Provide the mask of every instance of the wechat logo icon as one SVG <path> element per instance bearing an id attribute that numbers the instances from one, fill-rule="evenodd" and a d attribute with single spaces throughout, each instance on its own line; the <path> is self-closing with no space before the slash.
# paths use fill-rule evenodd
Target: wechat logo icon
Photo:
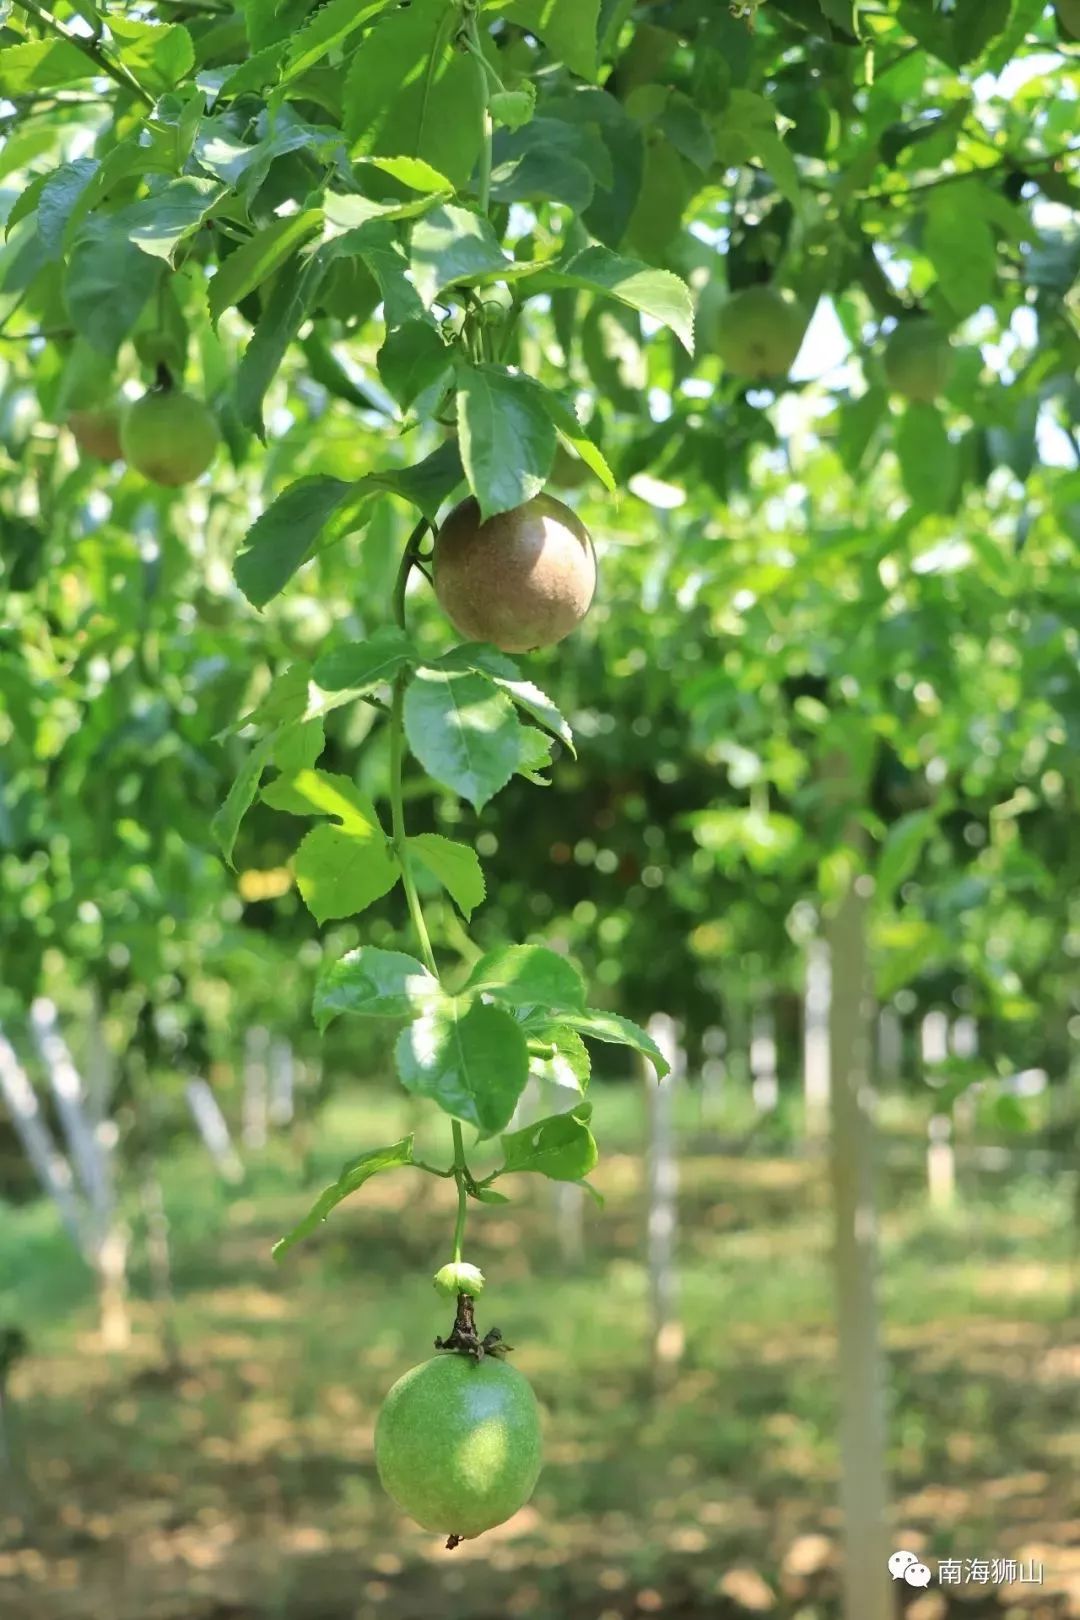
<path id="1" fill-rule="evenodd" d="M 903 1580 L 910 1586 L 920 1588 L 928 1586 L 932 1577 L 929 1567 L 922 1563 L 914 1553 L 906 1550 L 901 1550 L 894 1553 L 888 1561 L 888 1568 L 894 1580 Z"/>

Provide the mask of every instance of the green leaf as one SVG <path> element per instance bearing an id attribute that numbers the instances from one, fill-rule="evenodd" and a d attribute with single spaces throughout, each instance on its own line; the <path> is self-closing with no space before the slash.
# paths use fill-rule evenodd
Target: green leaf
<path id="1" fill-rule="evenodd" d="M 902 816 L 889 827 L 874 873 L 875 899 L 878 904 L 888 904 L 902 885 L 916 868 L 923 851 L 937 824 L 937 813 L 929 810 L 918 810 Z"/>
<path id="2" fill-rule="evenodd" d="M 577 969 L 564 957 L 544 947 L 533 945 L 501 946 L 484 955 L 474 966 L 464 987 L 465 992 L 490 994 L 500 1001 L 515 1006 L 539 1006 L 554 1011 L 585 1011 L 585 985 Z"/>
<path id="3" fill-rule="evenodd" d="M 522 756 L 521 729 L 509 698 L 479 674 L 448 675 L 420 670 L 407 689 L 404 706 L 405 729 L 409 747 L 429 775 L 468 800 L 478 810 L 511 779 Z"/>
<path id="4" fill-rule="evenodd" d="M 417 222 L 412 231 L 410 253 L 414 284 L 425 306 L 430 306 L 442 290 L 454 284 L 488 276 L 505 268 L 509 261 L 486 217 L 464 207 L 446 204 L 433 209 Z"/>
<path id="5" fill-rule="evenodd" d="M 505 1205 L 511 1202 L 509 1198 L 490 1187 L 480 1186 L 470 1190 L 469 1195 L 478 1201 L 491 1205 Z"/>
<path id="6" fill-rule="evenodd" d="M 426 194 L 453 193 L 453 184 L 445 174 L 422 159 L 414 157 L 391 157 L 370 156 L 356 158 L 358 164 L 371 166 L 389 175 L 410 189 Z"/>
<path id="7" fill-rule="evenodd" d="M 322 718 L 317 716 L 310 719 L 296 721 L 283 727 L 274 739 L 273 754 L 273 763 L 284 775 L 293 776 L 304 770 L 314 767 L 325 746 L 325 730 Z"/>
<path id="8" fill-rule="evenodd" d="M 262 739 L 253 747 L 231 787 L 224 804 L 211 821 L 211 833 L 221 850 L 226 862 L 231 866 L 234 848 L 240 825 L 258 790 L 262 775 L 271 758 L 274 741 L 274 733 Z"/>
<path id="9" fill-rule="evenodd" d="M 956 490 L 958 471 L 956 448 L 951 442 L 941 412 L 932 404 L 913 403 L 906 406 L 896 430 L 896 446 L 905 488 L 912 501 L 921 508 L 937 511 L 947 509 Z"/>
<path id="10" fill-rule="evenodd" d="M 338 239 L 375 221 L 389 221 L 412 218 L 427 212 L 435 206 L 439 196 L 422 195 L 402 200 L 380 201 L 352 192 L 346 193 L 332 192 L 324 193 L 323 202 L 328 226 Z M 389 160 L 370 160 L 380 162 Z M 419 160 L 402 160 L 408 162 Z"/>
<path id="11" fill-rule="evenodd" d="M 562 741 L 572 755 L 576 756 L 570 727 L 552 700 L 534 683 L 522 679 L 517 665 L 511 657 L 492 647 L 477 643 L 465 643 L 432 661 L 427 667 L 448 672 L 471 670 L 484 674 L 509 695 L 513 702 L 531 716 L 537 723 Z"/>
<path id="12" fill-rule="evenodd" d="M 615 478 L 602 452 L 583 429 L 577 417 L 576 409 L 569 399 L 546 385 L 530 379 L 537 397 L 561 437 L 598 478 L 609 492 L 615 492 L 617 486 Z"/>
<path id="13" fill-rule="evenodd" d="M 263 791 L 262 799 L 273 807 L 297 816 L 334 815 L 348 829 L 357 831 L 360 836 L 366 836 L 371 828 L 381 829 L 373 803 L 355 784 L 352 779 L 341 774 L 307 769 L 289 778 L 278 778 Z"/>
<path id="14" fill-rule="evenodd" d="M 606 174 L 593 165 L 597 186 L 592 202 L 582 216 L 582 222 L 590 234 L 610 248 L 616 248 L 623 239 L 635 208 L 641 187 L 644 159 L 644 140 L 642 132 L 617 97 L 606 90 L 586 87 L 573 94 L 544 101 L 545 114 L 551 118 L 564 120 L 575 126 L 582 153 L 590 135 L 599 134 L 607 161 Z"/>
<path id="15" fill-rule="evenodd" d="M 108 16 L 108 27 L 118 44 L 122 46 L 121 54 L 124 65 L 143 86 L 157 94 L 170 90 L 191 71 L 195 64 L 195 53 L 191 35 L 182 24 L 163 26 L 121 17 L 114 11 Z"/>
<path id="16" fill-rule="evenodd" d="M 439 0 L 416 0 L 407 8 L 398 8 L 382 19 L 360 44 L 353 57 L 343 96 L 346 132 L 357 156 L 374 155 L 419 157 L 431 163 L 459 188 L 468 181 L 482 146 L 485 93 L 480 67 L 467 53 L 455 50 L 453 41 L 458 23 L 458 8 Z"/>
<path id="17" fill-rule="evenodd" d="M 403 1085 L 411 1094 L 428 1097 L 451 1116 L 476 1127 L 482 1137 L 494 1136 L 508 1125 L 528 1077 L 528 1057 L 524 1034 L 515 1019 L 502 1009 L 458 997 L 445 997 L 401 1032 L 395 1047 L 396 1067 Z"/>
<path id="18" fill-rule="evenodd" d="M 530 380 L 493 365 L 475 366 L 460 361 L 456 369 L 458 426 L 462 458 L 470 487 L 477 498 L 483 520 L 524 503 L 542 490 L 554 457 L 556 432 L 543 405 L 538 399 Z"/>
<path id="19" fill-rule="evenodd" d="M 278 496 L 247 532 L 233 570 L 236 581 L 246 598 L 257 608 L 265 606 L 284 586 L 301 565 L 311 556 L 330 517 L 354 487 L 341 480 L 315 475 L 295 483 Z"/>
<path id="20" fill-rule="evenodd" d="M 625 258 L 603 247 L 593 246 L 582 251 L 565 263 L 539 273 L 531 287 L 537 291 L 560 287 L 580 288 L 609 296 L 655 320 L 673 331 L 688 353 L 693 353 L 693 309 L 689 291 L 684 282 L 672 273 Z"/>
<path id="21" fill-rule="evenodd" d="M 331 0 L 315 12 L 291 42 L 281 81 L 286 84 L 311 69 L 361 25 L 386 8 L 387 0 L 371 0 L 362 6 L 355 0 Z"/>
<path id="22" fill-rule="evenodd" d="M 315 988 L 313 1015 L 320 1032 L 324 1032 L 333 1019 L 344 1013 L 367 1017 L 412 1018 L 422 1011 L 430 1000 L 439 994 L 439 983 L 420 962 L 405 954 L 361 946 L 322 970 Z"/>
<path id="23" fill-rule="evenodd" d="M 582 1093 L 587 1089 L 591 1073 L 591 1060 L 584 1042 L 576 1030 L 556 1025 L 548 1025 L 541 1040 L 531 1037 L 529 1043 L 531 1073 L 542 1081 Z"/>
<path id="24" fill-rule="evenodd" d="M 286 41 L 277 41 L 255 52 L 231 71 L 221 83 L 218 93 L 219 101 L 231 99 L 242 94 L 261 91 L 275 84 L 287 47 Z"/>
<path id="25" fill-rule="evenodd" d="M 442 884 L 466 919 L 470 918 L 473 910 L 485 899 L 486 886 L 479 860 L 474 849 L 434 833 L 422 833 L 406 839 L 408 851 Z"/>
<path id="26" fill-rule="evenodd" d="M 412 320 L 430 322 L 426 310 L 410 278 L 409 260 L 395 234 L 393 226 L 382 220 L 374 220 L 332 241 L 331 248 L 336 257 L 353 253 L 359 257 L 377 283 L 383 302 L 385 323 L 389 330 Z"/>
<path id="27" fill-rule="evenodd" d="M 0 52 L 0 95 L 8 98 L 21 96 L 33 91 L 59 88 L 94 75 L 97 71 L 95 65 L 84 52 L 70 42 L 50 38 L 25 44 L 5 45 Z"/>
<path id="28" fill-rule="evenodd" d="M 320 229 L 322 216 L 318 209 L 308 209 L 273 221 L 261 229 L 223 260 L 209 285 L 208 306 L 212 322 L 216 324 L 226 309 L 239 303 L 266 280 Z"/>
<path id="29" fill-rule="evenodd" d="M 650 1059 L 660 1080 L 669 1072 L 670 1067 L 659 1048 L 646 1031 L 621 1016 L 603 1011 L 589 1009 L 583 1014 L 560 1014 L 558 1022 L 569 1026 L 587 1037 L 606 1043 L 627 1046 Z"/>
<path id="30" fill-rule="evenodd" d="M 935 268 L 942 293 L 958 317 L 967 318 L 993 299 L 996 282 L 997 254 L 994 236 L 981 201 L 982 185 L 974 181 L 945 188 L 930 194 L 923 234 L 923 248 Z"/>
<path id="31" fill-rule="evenodd" d="M 376 630 L 368 640 L 341 646 L 323 654 L 315 663 L 314 678 L 319 686 L 328 691 L 350 690 L 361 693 L 391 679 L 402 669 L 414 663 L 419 656 L 409 636 L 395 625 L 385 625 Z"/>
<path id="32" fill-rule="evenodd" d="M 505 1159 L 498 1175 L 520 1172 L 537 1172 L 557 1181 L 579 1181 L 589 1174 L 598 1161 L 598 1151 L 588 1123 L 591 1117 L 591 1105 L 583 1102 L 570 1112 L 549 1117 L 523 1129 L 500 1136 Z"/>
<path id="33" fill-rule="evenodd" d="M 555 59 L 564 63 L 574 73 L 586 79 L 595 79 L 597 71 L 598 32 L 600 13 L 600 0 L 513 0 L 504 13 L 506 18 L 541 38 Z"/>
<path id="34" fill-rule="evenodd" d="M 264 396 L 311 305 L 327 272 L 329 260 L 316 252 L 304 262 L 299 259 L 281 269 L 270 299 L 260 318 L 238 368 L 235 390 L 237 412 L 243 425 L 261 437 L 263 433 L 262 409 Z"/>
<path id="35" fill-rule="evenodd" d="M 274 1245 L 273 1252 L 274 1259 L 280 1259 L 295 1244 L 312 1233 L 338 1204 L 362 1187 L 372 1176 L 383 1171 L 413 1164 L 413 1136 L 409 1135 L 396 1143 L 364 1154 L 346 1164 L 335 1182 L 321 1193 L 306 1216 Z"/>
<path id="36" fill-rule="evenodd" d="M 50 259 L 59 258 L 63 252 L 67 227 L 81 199 L 99 171 L 97 159 L 83 158 L 62 165 L 44 180 L 38 202 L 37 215 L 38 233 Z M 9 218 L 9 231 L 14 215 Z"/>
<path id="37" fill-rule="evenodd" d="M 94 348 L 111 357 L 131 331 L 158 282 L 161 271 L 155 261 L 129 241 L 125 232 L 109 219 L 92 217 L 84 226 L 68 258 L 65 293 L 67 307 L 74 329 Z"/>
<path id="38" fill-rule="evenodd" d="M 124 230 L 130 241 L 147 255 L 171 262 L 176 246 L 195 231 L 225 193 L 223 186 L 211 179 L 185 176 L 168 183 L 152 195 L 130 205 L 113 216 L 114 225 Z"/>
<path id="39" fill-rule="evenodd" d="M 606 147 L 594 130 L 559 119 L 539 117 L 511 134 L 500 132 L 495 139 L 490 196 L 499 203 L 538 199 L 563 202 L 579 214 L 588 208 L 598 183 L 597 170 L 610 184 L 611 166 Z"/>
<path id="40" fill-rule="evenodd" d="M 407 411 L 421 394 L 449 379 L 452 363 L 452 353 L 437 330 L 427 321 L 409 320 L 388 334 L 377 356 L 377 367 L 384 385 L 400 406 Z"/>
<path id="41" fill-rule="evenodd" d="M 320 825 L 306 835 L 296 852 L 294 865 L 298 888 L 308 908 L 319 923 L 355 915 L 391 890 L 400 878 L 400 870 L 388 847 L 386 839 L 377 821 L 363 822 L 354 815 L 342 826 Z"/>

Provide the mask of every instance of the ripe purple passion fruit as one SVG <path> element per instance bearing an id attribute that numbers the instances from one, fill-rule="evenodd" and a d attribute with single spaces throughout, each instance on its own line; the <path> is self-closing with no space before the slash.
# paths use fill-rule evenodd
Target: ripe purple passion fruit
<path id="1" fill-rule="evenodd" d="M 573 511 L 553 497 L 543 493 L 520 506 L 481 522 L 478 503 L 471 496 L 452 510 L 436 536 L 433 561 L 435 595 L 456 629 L 468 639 L 490 643 L 506 652 L 524 652 L 558 643 L 580 623 L 591 603 L 596 583 L 596 561 L 589 533 Z"/>
<path id="2" fill-rule="evenodd" d="M 531 1498 L 541 1467 L 540 1411 L 528 1379 L 497 1356 L 476 1360 L 465 1354 L 443 1353 L 409 1370 L 392 1386 L 378 1415 L 375 1436 L 375 1457 L 381 1484 L 400 1509 L 427 1530 L 462 1538 L 475 1537 L 510 1518 Z"/>

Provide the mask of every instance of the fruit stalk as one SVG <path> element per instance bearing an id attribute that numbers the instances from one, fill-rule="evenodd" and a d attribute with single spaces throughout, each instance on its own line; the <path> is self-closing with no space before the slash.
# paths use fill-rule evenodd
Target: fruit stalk
<path id="1" fill-rule="evenodd" d="M 401 672 L 394 679 L 390 717 L 390 783 L 392 843 L 400 867 L 407 907 L 425 965 L 437 980 L 439 975 L 411 865 L 406 834 L 402 780 L 404 747 L 404 701 L 408 674 Z M 468 1175 L 461 1125 L 452 1119 L 453 1173 L 457 1187 L 458 1203 L 453 1244 L 453 1261 L 461 1262 L 467 1216 Z M 409 574 L 419 562 L 419 549 L 429 525 L 423 518 L 409 536 L 394 584 L 392 602 L 393 619 L 401 630 L 405 628 L 405 600 Z"/>

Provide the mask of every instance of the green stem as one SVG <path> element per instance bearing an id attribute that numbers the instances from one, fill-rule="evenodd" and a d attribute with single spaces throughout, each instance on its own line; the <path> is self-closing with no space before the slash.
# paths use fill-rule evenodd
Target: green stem
<path id="1" fill-rule="evenodd" d="M 492 157 L 493 125 L 490 110 L 485 106 L 483 117 L 483 136 L 479 164 L 478 189 L 478 201 L 481 212 L 486 215 L 489 210 Z"/>
<path id="2" fill-rule="evenodd" d="M 400 867 L 409 915 L 427 968 L 437 979 L 438 971 L 411 866 L 405 826 L 403 789 L 404 729 L 403 716 L 407 674 L 403 671 L 394 679 L 390 718 L 390 792 L 393 847 Z M 461 1124 L 452 1119 L 453 1153 L 452 1173 L 457 1185 L 458 1202 L 453 1245 L 453 1260 L 461 1261 L 467 1215 L 468 1175 Z M 400 628 L 405 629 L 405 601 L 409 575 L 419 560 L 419 549 L 429 525 L 425 518 L 417 524 L 407 541 L 393 589 L 392 606 L 394 619 Z"/>
<path id="3" fill-rule="evenodd" d="M 148 108 L 154 108 L 155 100 L 122 65 L 115 62 L 107 55 L 95 40 L 69 32 L 61 23 L 34 0 L 16 0 L 21 7 L 58 38 L 79 50 L 93 62 L 97 68 L 126 90 L 138 96 Z"/>
<path id="4" fill-rule="evenodd" d="M 492 159 L 493 125 L 489 103 L 492 94 L 503 90 L 504 86 L 485 56 L 480 42 L 476 14 L 472 12 L 461 37 L 466 49 L 476 59 L 481 76 L 481 88 L 484 102 L 483 121 L 483 136 L 479 160 L 478 187 L 478 202 L 481 213 L 487 215 L 489 208 Z"/>
<path id="5" fill-rule="evenodd" d="M 461 1126 L 458 1121 L 452 1120 L 454 1156 L 454 1172 L 457 1183 L 458 1203 L 453 1244 L 453 1262 L 458 1263 L 462 1260 L 464 1237 L 467 1215 L 467 1170 Z"/>

